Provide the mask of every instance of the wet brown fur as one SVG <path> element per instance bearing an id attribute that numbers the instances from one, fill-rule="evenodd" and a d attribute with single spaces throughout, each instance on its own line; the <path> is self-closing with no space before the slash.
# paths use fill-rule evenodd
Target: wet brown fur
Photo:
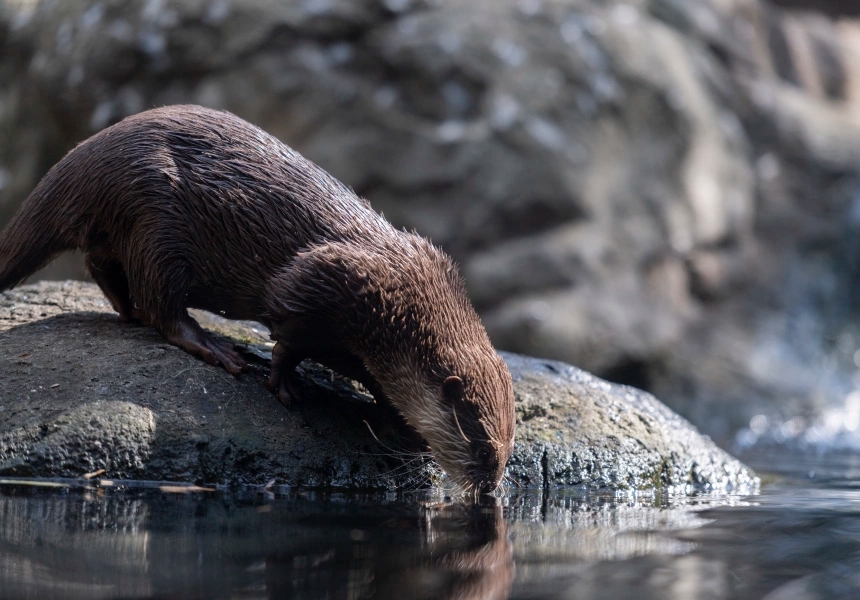
<path id="1" fill-rule="evenodd" d="M 233 115 L 193 106 L 171 106 L 134 115 L 82 142 L 47 173 L 0 236 L 0 291 L 13 287 L 64 250 L 83 249 L 92 275 L 123 320 L 140 320 L 158 329 L 169 341 L 237 375 L 246 365 L 232 348 L 209 337 L 187 313 L 188 307 L 205 309 L 235 319 L 257 320 L 269 326 L 276 341 L 270 384 L 286 402 L 293 395 L 291 381 L 297 363 L 310 357 L 364 383 L 376 396 L 388 399 L 428 443 L 441 466 L 463 487 L 489 489 L 497 486 L 513 446 L 514 414 L 511 378 L 468 300 L 462 282 L 451 259 L 420 236 L 396 230 L 344 185 L 273 137 Z"/>

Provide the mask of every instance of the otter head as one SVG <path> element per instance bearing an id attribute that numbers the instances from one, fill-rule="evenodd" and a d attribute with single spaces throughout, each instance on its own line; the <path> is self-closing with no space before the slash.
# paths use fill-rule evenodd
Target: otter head
<path id="1" fill-rule="evenodd" d="M 420 391 L 413 389 L 408 402 L 397 402 L 398 394 L 392 398 L 407 420 L 427 442 L 436 461 L 458 485 L 468 492 L 490 492 L 496 489 L 504 476 L 505 468 L 514 446 L 515 422 L 514 398 L 510 374 L 503 360 L 490 347 L 479 360 L 457 361 L 461 366 L 446 368 L 444 376 L 433 376 L 419 386 Z"/>
<path id="2" fill-rule="evenodd" d="M 499 358 L 504 373 L 492 381 L 471 379 L 453 375 L 446 378 L 441 387 L 441 401 L 444 408 L 450 411 L 450 419 L 455 428 L 455 434 L 449 430 L 447 437 L 456 439 L 438 443 L 437 459 L 453 478 L 466 487 L 483 492 L 490 492 L 497 488 L 503 477 L 508 460 L 513 450 L 515 422 L 513 393 L 510 378 L 504 365 Z M 459 447 L 450 454 L 445 451 L 453 442 Z M 450 457 L 457 459 L 456 465 L 449 465 Z"/>

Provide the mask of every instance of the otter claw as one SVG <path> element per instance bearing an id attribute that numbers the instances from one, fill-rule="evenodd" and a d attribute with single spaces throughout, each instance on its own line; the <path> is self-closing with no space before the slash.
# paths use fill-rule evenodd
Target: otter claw
<path id="1" fill-rule="evenodd" d="M 278 399 L 285 407 L 289 408 L 292 402 L 293 395 L 283 387 L 278 390 Z"/>
<path id="2" fill-rule="evenodd" d="M 213 352 L 218 362 L 231 374 L 238 378 L 246 369 L 248 365 L 232 347 L 228 348 L 219 344 L 219 347 L 216 347 Z"/>
<path id="3" fill-rule="evenodd" d="M 273 370 L 267 383 L 267 387 L 271 392 L 276 394 L 279 400 L 284 406 L 289 408 L 292 403 L 300 399 L 295 383 L 291 380 L 291 376 Z"/>

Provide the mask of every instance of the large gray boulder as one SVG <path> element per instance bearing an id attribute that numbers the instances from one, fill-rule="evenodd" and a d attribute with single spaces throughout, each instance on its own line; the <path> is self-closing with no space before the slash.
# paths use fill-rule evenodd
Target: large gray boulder
<path id="1" fill-rule="evenodd" d="M 398 454 L 403 445 L 397 421 L 348 381 L 306 362 L 302 401 L 287 409 L 265 389 L 267 337 L 260 326 L 226 321 L 205 313 L 197 313 L 207 327 L 233 338 L 249 349 L 249 358 L 260 357 L 250 372 L 237 379 L 169 345 L 152 328 L 121 324 L 96 286 L 80 282 L 41 283 L 0 294 L 0 475 L 74 477 L 104 469 L 105 477 L 223 483 L 265 483 L 274 479 L 278 484 L 359 488 L 417 487 L 440 476 L 436 469 Z M 693 490 L 752 491 L 758 483 L 754 474 L 646 392 L 610 384 L 564 363 L 504 354 L 515 381 L 519 437 L 507 473 L 513 484 L 526 487 L 577 486 L 590 489 L 688 491 Z"/>

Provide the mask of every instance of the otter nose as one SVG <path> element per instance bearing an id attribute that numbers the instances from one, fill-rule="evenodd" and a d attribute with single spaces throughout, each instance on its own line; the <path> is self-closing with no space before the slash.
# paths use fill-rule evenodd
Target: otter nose
<path id="1" fill-rule="evenodd" d="M 489 494 L 496 490 L 498 484 L 496 482 L 489 480 L 486 480 L 479 482 L 478 487 L 480 494 Z"/>

